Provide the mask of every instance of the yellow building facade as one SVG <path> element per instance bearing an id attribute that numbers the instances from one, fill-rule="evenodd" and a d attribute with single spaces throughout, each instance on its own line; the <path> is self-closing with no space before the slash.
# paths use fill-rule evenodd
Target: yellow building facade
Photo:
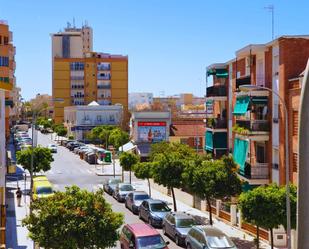
<path id="1" fill-rule="evenodd" d="M 53 63 L 53 89 L 54 109 L 54 118 L 56 123 L 63 123 L 64 111 L 64 107 L 75 105 L 86 105 L 93 101 L 95 101 L 102 105 L 108 105 L 121 104 L 124 109 L 124 122 L 127 122 L 129 117 L 128 112 L 128 56 L 123 56 L 89 52 L 90 53 L 85 53 L 83 58 L 59 58 L 55 57 Z"/>

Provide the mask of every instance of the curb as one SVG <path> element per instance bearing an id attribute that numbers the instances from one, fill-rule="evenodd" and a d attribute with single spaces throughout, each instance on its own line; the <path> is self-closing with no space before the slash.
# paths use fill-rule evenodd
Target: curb
<path id="1" fill-rule="evenodd" d="M 114 174 L 112 173 L 104 173 L 96 172 L 95 174 L 98 176 L 114 176 Z M 119 174 L 117 174 L 116 172 L 115 176 L 122 176 L 122 174 L 117 173 Z"/>

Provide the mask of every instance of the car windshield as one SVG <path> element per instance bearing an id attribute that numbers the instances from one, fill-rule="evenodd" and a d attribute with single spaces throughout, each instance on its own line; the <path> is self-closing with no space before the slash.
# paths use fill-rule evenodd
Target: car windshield
<path id="1" fill-rule="evenodd" d="M 167 212 L 171 210 L 165 203 L 152 203 L 151 205 L 150 203 L 151 210 L 155 212 Z"/>
<path id="2" fill-rule="evenodd" d="M 111 179 L 110 181 L 109 179 L 109 184 L 112 185 L 114 185 L 119 183 L 122 181 L 119 179 Z"/>
<path id="3" fill-rule="evenodd" d="M 38 193 L 36 194 L 49 194 L 53 193 L 52 189 L 50 188 L 52 187 L 38 187 L 36 192 Z"/>
<path id="4" fill-rule="evenodd" d="M 133 191 L 133 189 L 132 185 L 121 185 L 119 189 L 122 191 Z"/>
<path id="5" fill-rule="evenodd" d="M 194 219 L 177 219 L 176 222 L 176 227 L 182 228 L 187 227 L 191 227 L 196 224 L 195 223 Z"/>
<path id="6" fill-rule="evenodd" d="M 234 245 L 232 241 L 226 236 L 224 235 L 220 235 L 222 236 L 206 236 L 207 244 L 212 248 L 229 248 L 234 247 Z"/>
<path id="7" fill-rule="evenodd" d="M 137 238 L 138 249 L 158 249 L 165 248 L 165 243 L 161 236 L 160 235 L 156 235 L 154 236 L 141 237 Z"/>
<path id="8" fill-rule="evenodd" d="M 134 200 L 142 200 L 149 199 L 149 197 L 146 193 L 145 195 L 136 195 L 134 196 Z"/>

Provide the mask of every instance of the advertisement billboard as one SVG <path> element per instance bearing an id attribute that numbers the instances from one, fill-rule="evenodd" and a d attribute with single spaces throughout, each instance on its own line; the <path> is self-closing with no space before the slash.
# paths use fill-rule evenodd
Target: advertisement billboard
<path id="1" fill-rule="evenodd" d="M 154 142 L 158 142 L 165 141 L 166 139 L 166 122 L 138 122 L 138 141 L 141 142 L 150 142 L 150 143 Z"/>

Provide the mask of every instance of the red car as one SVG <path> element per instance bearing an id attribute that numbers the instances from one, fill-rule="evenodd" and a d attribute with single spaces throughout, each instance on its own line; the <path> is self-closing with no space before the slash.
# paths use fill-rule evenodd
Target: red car
<path id="1" fill-rule="evenodd" d="M 168 246 L 169 242 L 165 242 L 162 237 L 157 230 L 150 226 L 150 225 L 142 223 L 137 223 L 139 224 L 127 224 L 123 227 L 120 235 L 120 239 L 121 249 L 142 249 L 146 248 L 163 249 L 168 249 L 167 244 Z"/>

